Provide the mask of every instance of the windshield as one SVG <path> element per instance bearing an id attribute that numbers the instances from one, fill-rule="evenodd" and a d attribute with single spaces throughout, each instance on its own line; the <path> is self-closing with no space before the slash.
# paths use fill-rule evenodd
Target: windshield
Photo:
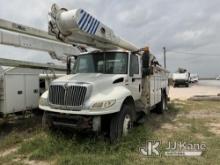
<path id="1" fill-rule="evenodd" d="M 102 53 L 104 52 L 100 52 L 96 53 L 92 53 L 78 56 L 73 69 L 73 73 L 96 73 L 115 74 L 127 74 L 127 72 L 128 54 L 123 52 L 108 52 Z"/>

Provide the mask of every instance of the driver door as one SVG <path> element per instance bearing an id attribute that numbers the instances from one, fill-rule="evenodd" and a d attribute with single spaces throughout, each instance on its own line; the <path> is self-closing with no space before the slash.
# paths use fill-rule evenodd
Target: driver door
<path id="1" fill-rule="evenodd" d="M 142 78 L 141 73 L 141 65 L 140 67 L 141 61 L 140 56 L 139 56 L 135 54 L 131 54 L 130 56 L 129 75 L 129 88 L 135 101 L 139 99 L 140 99 L 141 95 L 141 82 Z"/>

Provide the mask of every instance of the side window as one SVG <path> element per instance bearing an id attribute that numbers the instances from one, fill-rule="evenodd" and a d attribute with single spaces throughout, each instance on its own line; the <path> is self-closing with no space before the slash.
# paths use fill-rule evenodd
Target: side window
<path id="1" fill-rule="evenodd" d="M 78 68 L 80 72 L 86 71 L 88 68 L 88 64 L 86 60 L 82 58 L 81 60 L 80 58 L 79 65 L 78 67 L 80 68 Z"/>
<path id="2" fill-rule="evenodd" d="M 130 60 L 130 75 L 139 74 L 139 67 L 138 56 L 137 56 L 133 54 L 132 53 Z"/>

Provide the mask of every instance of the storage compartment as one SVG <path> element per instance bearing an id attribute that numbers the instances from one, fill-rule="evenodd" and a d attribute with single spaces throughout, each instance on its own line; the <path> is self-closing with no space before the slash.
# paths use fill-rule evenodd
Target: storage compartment
<path id="1" fill-rule="evenodd" d="M 3 81 L 2 77 L 0 77 L 0 113 L 2 113 L 4 106 L 4 94 Z"/>
<path id="2" fill-rule="evenodd" d="M 8 114 L 38 108 L 39 92 L 39 77 L 36 73 L 36 75 L 24 74 L 4 74 L 4 79 L 2 83 L 3 88 L 2 88 L 1 105 L 0 103 L 1 108 L 1 112 L 4 114 Z"/>
<path id="3" fill-rule="evenodd" d="M 39 78 L 37 74 L 37 76 L 35 75 L 26 75 L 25 78 L 25 85 L 26 97 L 25 102 L 26 100 L 25 105 L 26 103 L 26 109 L 33 109 L 38 107 L 38 101 L 40 96 L 39 91 L 40 90 L 39 87 L 40 86 L 39 83 Z"/>
<path id="4" fill-rule="evenodd" d="M 22 111 L 23 110 L 25 109 L 25 83 L 25 79 L 24 75 L 5 75 L 5 79 L 4 83 L 5 87 L 5 114 Z"/>

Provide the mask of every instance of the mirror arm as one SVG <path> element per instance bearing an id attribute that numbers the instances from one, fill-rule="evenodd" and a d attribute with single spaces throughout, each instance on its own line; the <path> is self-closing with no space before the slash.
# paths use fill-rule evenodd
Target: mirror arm
<path id="1" fill-rule="evenodd" d="M 67 63 L 66 73 L 68 76 L 71 72 L 71 58 L 69 57 L 67 57 L 67 60 L 66 65 Z"/>

